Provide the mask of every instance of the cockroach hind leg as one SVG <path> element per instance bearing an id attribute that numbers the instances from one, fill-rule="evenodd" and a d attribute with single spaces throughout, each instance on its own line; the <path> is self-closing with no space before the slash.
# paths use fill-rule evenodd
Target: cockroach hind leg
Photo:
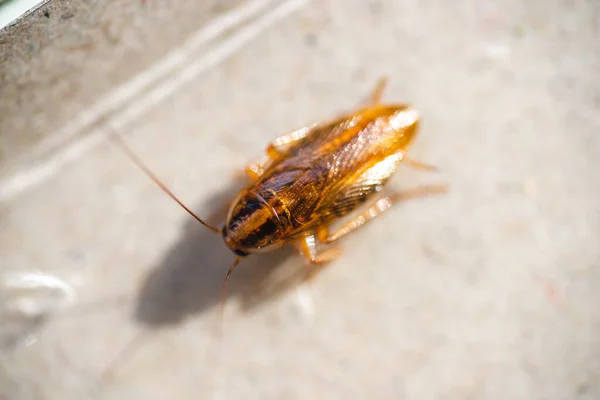
<path id="1" fill-rule="evenodd" d="M 390 208 L 396 203 L 407 200 L 431 195 L 444 193 L 448 190 L 446 185 L 424 185 L 408 190 L 398 192 L 382 198 L 378 200 L 364 211 L 348 222 L 327 237 L 320 240 L 324 243 L 332 243 L 344 236 L 360 227 Z"/>
<path id="2" fill-rule="evenodd" d="M 370 107 L 375 106 L 381 103 L 381 100 L 383 96 L 383 93 L 387 86 L 388 82 L 388 78 L 385 76 L 381 76 L 378 80 L 375 86 L 368 95 L 364 97 L 360 104 L 363 106 Z"/>
<path id="3" fill-rule="evenodd" d="M 440 172 L 440 168 L 436 166 L 415 160 L 405 155 L 403 158 L 403 162 L 410 166 L 414 168 L 423 170 L 431 172 Z"/>
<path id="4" fill-rule="evenodd" d="M 380 103 L 385 89 L 386 88 L 388 83 L 388 79 L 386 76 L 382 76 L 377 82 L 376 86 L 375 87 L 370 95 L 368 103 L 370 105 L 376 105 Z"/>

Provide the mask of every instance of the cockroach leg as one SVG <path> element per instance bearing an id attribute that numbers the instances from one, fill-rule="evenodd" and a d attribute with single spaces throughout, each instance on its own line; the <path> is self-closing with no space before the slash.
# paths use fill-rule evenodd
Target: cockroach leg
<path id="1" fill-rule="evenodd" d="M 304 278 L 304 282 L 309 282 L 313 280 L 325 267 L 329 265 L 329 262 L 334 260 L 338 258 L 341 254 L 341 248 L 338 246 L 334 246 L 324 251 L 319 255 L 320 261 L 316 263 L 311 263 L 307 272 Z"/>
<path id="2" fill-rule="evenodd" d="M 311 125 L 303 127 L 294 131 L 276 138 L 271 141 L 267 147 L 266 152 L 269 157 L 273 160 L 280 156 L 285 147 L 293 143 L 306 137 L 308 133 L 317 128 L 320 124 L 316 123 Z M 379 104 L 381 100 L 383 92 L 387 85 L 388 79 L 385 77 L 381 77 L 378 81 L 369 98 L 368 105 L 370 106 Z M 339 119 L 347 118 L 350 116 L 346 115 L 338 118 Z"/>
<path id="3" fill-rule="evenodd" d="M 267 156 L 263 156 L 245 168 L 245 173 L 249 179 L 253 182 L 257 181 L 263 174 L 265 170 L 271 162 L 271 158 Z"/>
<path id="4" fill-rule="evenodd" d="M 280 156 L 284 149 L 289 145 L 302 139 L 306 137 L 309 132 L 316 127 L 316 123 L 312 125 L 303 127 L 294 131 L 273 139 L 266 148 L 266 152 L 270 159 L 273 160 Z"/>
<path id="5" fill-rule="evenodd" d="M 280 156 L 287 146 L 306 137 L 310 130 L 314 128 L 315 124 L 310 126 L 306 126 L 284 135 L 276 138 L 271 141 L 265 150 L 266 156 L 260 157 L 244 168 L 243 171 L 237 171 L 236 176 L 240 176 L 244 174 L 253 182 L 257 181 L 262 175 L 271 162 Z"/>
<path id="6" fill-rule="evenodd" d="M 439 168 L 435 166 L 418 161 L 404 156 L 403 158 L 403 162 L 404 162 L 408 165 L 414 168 L 420 169 L 432 172 L 439 172 Z"/>
<path id="7" fill-rule="evenodd" d="M 265 151 L 266 155 L 253 161 L 250 165 L 246 166 L 243 172 L 239 171 L 240 175 L 244 174 L 253 182 L 257 181 L 262 175 L 271 162 L 280 156 L 285 149 L 285 147 L 299 140 L 303 139 L 314 126 L 315 125 L 306 126 L 282 136 L 275 138 L 270 142 Z"/>
<path id="8" fill-rule="evenodd" d="M 375 87 L 370 96 L 370 101 L 369 99 L 368 105 L 371 106 L 379 104 L 381 101 L 382 96 L 385 89 L 388 81 L 386 77 L 381 77 L 378 81 Z"/>
<path id="9" fill-rule="evenodd" d="M 314 264 L 323 264 L 334 260 L 341 255 L 341 251 L 339 247 L 335 247 L 329 248 L 321 252 L 317 251 L 317 243 L 315 234 L 309 232 L 295 243 L 296 247 L 309 263 Z"/>
<path id="10" fill-rule="evenodd" d="M 330 262 L 338 258 L 341 254 L 341 248 L 338 246 L 331 247 L 321 252 L 317 251 L 316 237 L 313 233 L 308 233 L 301 239 L 294 244 L 300 252 L 310 264 L 310 266 L 304 279 L 304 281 L 310 281 Z"/>
<path id="11" fill-rule="evenodd" d="M 325 225 L 318 227 L 316 231 L 316 237 L 319 242 L 323 243 L 327 243 L 327 240 L 329 236 L 329 228 Z"/>
<path id="12" fill-rule="evenodd" d="M 326 236 L 321 232 L 321 236 L 320 241 L 327 244 L 332 243 L 363 225 L 388 209 L 395 203 L 402 201 L 425 196 L 444 193 L 448 188 L 444 185 L 425 185 L 408 190 L 396 193 L 378 200 L 371 206 L 330 235 Z"/>

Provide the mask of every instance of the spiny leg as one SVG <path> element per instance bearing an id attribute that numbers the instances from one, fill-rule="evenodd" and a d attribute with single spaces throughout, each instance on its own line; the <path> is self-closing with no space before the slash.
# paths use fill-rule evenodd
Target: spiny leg
<path id="1" fill-rule="evenodd" d="M 371 206 L 330 235 L 327 230 L 319 230 L 317 233 L 319 241 L 326 244 L 334 242 L 363 225 L 388 209 L 395 203 L 406 200 L 436 194 L 440 194 L 447 191 L 447 186 L 443 185 L 425 185 L 409 190 L 396 193 L 378 200 Z"/>

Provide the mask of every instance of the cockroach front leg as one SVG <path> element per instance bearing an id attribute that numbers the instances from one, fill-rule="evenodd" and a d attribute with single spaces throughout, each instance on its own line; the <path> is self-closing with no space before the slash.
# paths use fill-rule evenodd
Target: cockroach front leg
<path id="1" fill-rule="evenodd" d="M 431 195 L 444 193 L 448 188 L 444 185 L 426 185 L 387 196 L 378 200 L 371 206 L 330 235 L 327 229 L 317 230 L 317 237 L 320 242 L 327 244 L 332 243 L 363 225 L 388 209 L 394 204 L 401 201 Z"/>
<path id="2" fill-rule="evenodd" d="M 263 157 L 255 161 L 251 164 L 245 167 L 245 173 L 249 179 L 253 182 L 257 181 L 263 174 L 265 170 L 272 161 L 268 156 L 263 156 Z"/>
<path id="3" fill-rule="evenodd" d="M 276 138 L 272 140 L 269 144 L 266 149 L 266 153 L 271 160 L 273 160 L 280 156 L 285 148 L 289 145 L 300 140 L 305 138 L 311 130 L 315 128 L 317 124 L 306 126 Z"/>
<path id="4" fill-rule="evenodd" d="M 317 126 L 316 125 L 306 126 L 294 131 L 276 138 L 270 142 L 265 151 L 266 155 L 256 160 L 245 168 L 245 173 L 253 182 L 259 179 L 271 162 L 280 156 L 285 148 L 287 146 L 306 137 L 310 130 Z"/>
<path id="5" fill-rule="evenodd" d="M 305 281 L 310 280 L 320 272 L 323 268 L 328 263 L 338 258 L 341 254 L 341 250 L 339 246 L 331 247 L 319 253 L 317 249 L 316 236 L 312 233 L 308 233 L 296 242 L 295 246 L 306 259 L 310 263 L 310 267 L 305 277 Z"/>

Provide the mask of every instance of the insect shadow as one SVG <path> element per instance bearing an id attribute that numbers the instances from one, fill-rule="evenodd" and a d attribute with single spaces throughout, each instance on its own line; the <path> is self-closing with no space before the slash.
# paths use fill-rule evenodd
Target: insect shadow
<path id="1" fill-rule="evenodd" d="M 182 228 L 181 237 L 149 273 L 145 278 L 139 292 L 134 317 L 140 324 L 150 327 L 159 327 L 179 324 L 188 318 L 217 306 L 220 298 L 220 290 L 228 268 L 235 256 L 225 245 L 221 237 L 190 218 Z M 242 312 L 250 312 L 266 302 L 274 299 L 302 280 L 304 265 L 299 257 L 291 263 L 285 262 L 296 257 L 298 253 L 292 248 L 287 246 L 272 253 L 254 255 L 243 260 L 232 276 L 228 288 L 227 301 L 238 300 Z M 225 206 L 243 186 L 242 180 L 233 180 L 226 188 L 193 209 L 200 215 L 207 216 L 207 220 L 219 226 L 224 220 L 226 212 Z"/>

